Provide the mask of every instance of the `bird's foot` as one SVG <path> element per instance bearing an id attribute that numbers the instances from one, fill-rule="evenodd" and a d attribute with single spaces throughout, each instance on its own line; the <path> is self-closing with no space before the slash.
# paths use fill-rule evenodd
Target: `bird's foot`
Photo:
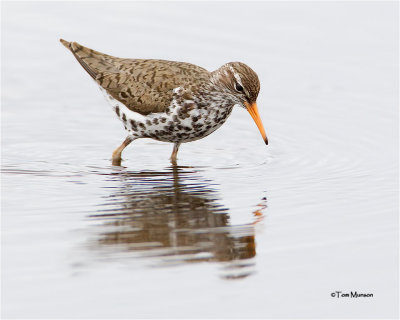
<path id="1" fill-rule="evenodd" d="M 171 156 L 170 161 L 172 165 L 173 166 L 177 166 L 177 158 L 176 157 L 172 157 Z"/>
<path id="2" fill-rule="evenodd" d="M 118 157 L 119 156 L 115 156 L 115 158 L 113 154 L 112 161 L 112 165 L 115 166 L 121 166 L 121 162 L 122 160 L 120 156 Z"/>

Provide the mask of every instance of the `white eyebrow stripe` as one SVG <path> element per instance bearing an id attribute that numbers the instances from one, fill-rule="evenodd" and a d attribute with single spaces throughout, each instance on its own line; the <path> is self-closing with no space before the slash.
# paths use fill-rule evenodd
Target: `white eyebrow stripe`
<path id="1" fill-rule="evenodd" d="M 229 68 L 233 74 L 237 82 L 242 86 L 243 90 L 247 97 L 248 95 L 249 97 L 249 93 L 243 85 L 241 81 L 241 79 L 238 73 L 237 74 L 232 66 L 229 66 Z"/>
<path id="2" fill-rule="evenodd" d="M 233 74 L 237 82 L 243 87 L 243 84 L 242 84 L 240 76 L 236 72 L 232 66 L 229 66 L 229 68 Z"/>

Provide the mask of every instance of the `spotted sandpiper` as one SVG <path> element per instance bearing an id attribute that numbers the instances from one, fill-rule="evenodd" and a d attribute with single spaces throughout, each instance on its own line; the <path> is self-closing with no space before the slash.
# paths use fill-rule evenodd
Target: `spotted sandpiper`
<path id="1" fill-rule="evenodd" d="M 239 105 L 247 110 L 254 120 L 266 144 L 268 140 L 259 115 L 256 101 L 260 88 L 260 83 L 257 75 L 250 67 L 240 62 L 231 62 L 225 64 L 215 71 L 210 72 L 203 68 L 189 63 L 150 59 L 124 59 L 108 55 L 83 46 L 75 42 L 70 42 L 60 39 L 61 43 L 70 50 L 81 65 L 96 82 L 128 132 L 128 136 L 124 141 L 112 154 L 112 165 L 121 165 L 121 152 L 134 140 L 140 138 L 151 138 L 156 140 L 174 143 L 173 151 L 170 160 L 175 165 L 180 144 L 197 140 L 207 136 L 220 127 L 226 120 L 235 105 Z"/>

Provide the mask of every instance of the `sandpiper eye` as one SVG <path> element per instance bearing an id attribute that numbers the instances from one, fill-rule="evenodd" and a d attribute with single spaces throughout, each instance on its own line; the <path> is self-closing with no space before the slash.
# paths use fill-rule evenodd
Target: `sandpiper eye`
<path id="1" fill-rule="evenodd" d="M 236 83 L 235 85 L 235 89 L 240 92 L 243 91 L 243 88 L 240 84 Z"/>

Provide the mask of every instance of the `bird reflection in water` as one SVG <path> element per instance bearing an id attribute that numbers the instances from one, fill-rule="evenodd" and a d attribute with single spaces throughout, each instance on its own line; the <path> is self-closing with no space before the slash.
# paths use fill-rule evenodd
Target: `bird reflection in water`
<path id="1" fill-rule="evenodd" d="M 230 279 L 246 277 L 255 271 L 255 263 L 254 258 L 256 253 L 254 224 L 262 219 L 262 212 L 266 207 L 264 198 L 254 211 L 254 218 L 252 223 L 239 225 L 230 225 L 229 210 L 222 205 L 218 203 L 218 193 L 213 187 L 212 183 L 203 179 L 195 172 L 182 167 L 173 167 L 161 172 L 134 172 L 120 171 L 110 176 L 112 180 L 119 180 L 123 185 L 108 197 L 100 210 L 90 217 L 101 222 L 97 227 L 95 244 L 104 247 L 110 247 L 120 253 L 132 253 L 139 257 L 156 258 L 157 264 L 163 266 L 184 263 L 210 261 L 223 262 L 222 277 Z"/>

